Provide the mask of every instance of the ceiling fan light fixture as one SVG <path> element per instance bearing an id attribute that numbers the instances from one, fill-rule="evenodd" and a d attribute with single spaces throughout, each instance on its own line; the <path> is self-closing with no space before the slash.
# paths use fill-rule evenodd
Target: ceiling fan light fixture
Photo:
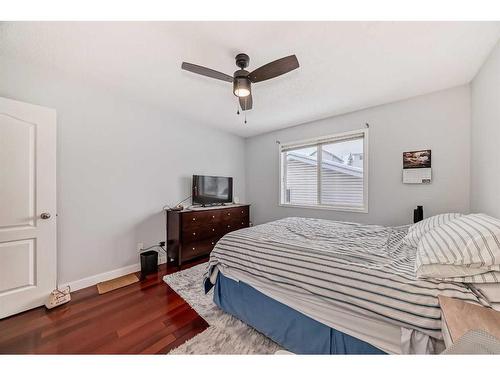
<path id="1" fill-rule="evenodd" d="M 244 89 L 244 88 L 242 89 L 236 89 L 234 93 L 237 97 L 245 97 L 249 96 L 250 92 L 248 89 Z"/>
<path id="2" fill-rule="evenodd" d="M 181 69 L 204 76 L 231 83 L 233 84 L 233 94 L 238 98 L 239 106 L 243 111 L 251 110 L 253 106 L 253 101 L 251 89 L 251 85 L 260 82 L 268 80 L 285 74 L 299 67 L 298 58 L 294 55 L 287 56 L 264 65 L 250 72 L 244 69 L 249 65 L 250 59 L 247 54 L 239 53 L 235 59 L 239 70 L 235 71 L 232 76 L 206 67 L 186 62 L 182 62 Z"/>
<path id="3" fill-rule="evenodd" d="M 233 87 L 233 92 L 235 96 L 240 97 L 246 97 L 250 95 L 251 91 L 251 84 L 249 80 L 245 77 L 236 77 L 234 78 Z"/>

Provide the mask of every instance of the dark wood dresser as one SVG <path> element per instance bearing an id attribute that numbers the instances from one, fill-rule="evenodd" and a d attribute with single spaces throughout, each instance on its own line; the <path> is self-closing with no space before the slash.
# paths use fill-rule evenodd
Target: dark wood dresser
<path id="1" fill-rule="evenodd" d="M 227 233 L 239 229 L 249 227 L 249 205 L 233 205 L 216 208 L 176 211 L 167 210 L 167 223 L 166 227 L 167 235 L 167 259 L 168 263 L 178 266 L 182 265 L 185 261 L 209 254 L 219 239 Z"/>

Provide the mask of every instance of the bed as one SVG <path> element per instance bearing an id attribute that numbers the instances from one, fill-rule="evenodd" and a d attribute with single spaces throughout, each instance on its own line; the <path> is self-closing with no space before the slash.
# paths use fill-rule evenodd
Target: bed
<path id="1" fill-rule="evenodd" d="M 438 353 L 444 348 L 441 331 L 441 314 L 436 296 L 444 295 L 479 304 L 485 304 L 480 295 L 467 285 L 459 282 L 444 282 L 432 279 L 417 279 L 414 270 L 416 249 L 403 243 L 409 226 L 389 227 L 307 218 L 291 217 L 229 233 L 217 243 L 210 257 L 205 283 L 205 291 L 215 286 L 214 302 L 224 310 L 244 321 L 292 352 L 299 353 L 324 354 Z"/>

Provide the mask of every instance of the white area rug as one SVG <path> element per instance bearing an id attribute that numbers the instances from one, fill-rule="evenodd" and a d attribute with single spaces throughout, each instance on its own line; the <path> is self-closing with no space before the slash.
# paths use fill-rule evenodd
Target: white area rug
<path id="1" fill-rule="evenodd" d="M 206 264 L 201 264 L 190 268 L 165 276 L 164 281 L 190 305 L 210 326 L 204 331 L 168 353 L 169 354 L 274 354 L 281 347 L 254 329 L 218 308 L 213 301 L 213 289 L 205 295 L 203 289 L 203 276 L 206 270 Z"/>

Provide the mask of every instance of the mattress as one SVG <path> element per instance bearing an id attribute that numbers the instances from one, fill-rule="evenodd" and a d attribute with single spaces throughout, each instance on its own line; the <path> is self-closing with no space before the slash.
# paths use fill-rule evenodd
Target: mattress
<path id="1" fill-rule="evenodd" d="M 399 326 L 376 319 L 352 313 L 336 307 L 311 294 L 287 289 L 278 285 L 267 283 L 243 273 L 219 266 L 223 270 L 219 271 L 226 277 L 239 282 L 243 282 L 269 297 L 288 306 L 297 311 L 313 319 L 330 327 L 366 342 L 390 354 L 408 354 L 412 353 L 423 354 L 441 352 L 444 348 L 444 342 L 432 339 L 427 335 L 403 329 Z M 218 275 L 216 270 L 212 275 Z M 419 339 L 410 337 L 413 335 Z"/>
<path id="2" fill-rule="evenodd" d="M 265 335 L 284 348 L 296 354 L 385 354 L 385 352 L 363 341 L 327 326 L 258 291 L 254 288 L 241 281 L 235 281 L 225 276 L 219 271 L 214 289 L 213 298 L 214 303 L 227 313 L 236 317 Z"/>
<path id="3" fill-rule="evenodd" d="M 478 304 L 483 304 L 480 298 L 464 284 L 417 279 L 414 272 L 415 249 L 404 244 L 402 240 L 407 231 L 407 227 L 388 227 L 302 218 L 288 218 L 233 232 L 220 239 L 211 254 L 208 277 L 219 270 L 228 277 L 241 280 L 265 294 L 321 322 L 374 345 L 385 351 L 393 353 L 409 352 L 411 348 L 403 348 L 401 342 L 425 342 L 428 348 L 441 341 L 441 317 L 437 296 L 441 294 Z"/>

